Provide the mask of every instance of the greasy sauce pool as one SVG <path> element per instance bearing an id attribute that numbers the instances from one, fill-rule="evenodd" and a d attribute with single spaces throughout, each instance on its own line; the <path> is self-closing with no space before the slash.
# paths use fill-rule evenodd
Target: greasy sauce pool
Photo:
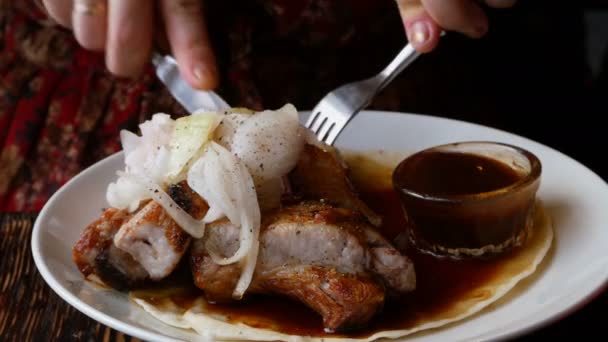
<path id="1" fill-rule="evenodd" d="M 387 299 L 383 311 L 375 316 L 368 326 L 359 331 L 348 334 L 349 337 L 361 337 L 370 335 L 381 330 L 406 329 L 416 325 L 427 318 L 448 310 L 461 299 L 485 295 L 474 290 L 502 268 L 503 261 L 510 256 L 505 255 L 498 258 L 483 260 L 456 261 L 449 259 L 440 259 L 412 251 L 408 253 L 415 265 L 417 280 L 417 290 L 398 299 Z M 283 298 L 267 296 L 256 296 L 244 302 L 231 305 L 209 305 L 208 309 L 224 316 L 230 321 L 246 323 L 251 326 L 263 328 L 271 328 L 284 333 L 313 336 L 337 336 L 323 332 L 321 317 L 300 303 Z M 380 230 L 390 240 L 403 230 L 404 220 L 398 198 L 390 186 L 391 169 L 361 156 L 351 156 L 347 159 L 354 170 L 352 179 L 363 198 L 375 211 L 383 216 L 384 222 Z M 171 296 L 174 302 L 186 309 L 191 305 L 195 297 L 201 295 L 200 291 L 189 289 Z M 145 298 L 151 303 L 156 299 L 152 296 Z M 388 177 L 380 182 L 377 177 Z M 509 254 L 518 252 L 514 250 Z"/>

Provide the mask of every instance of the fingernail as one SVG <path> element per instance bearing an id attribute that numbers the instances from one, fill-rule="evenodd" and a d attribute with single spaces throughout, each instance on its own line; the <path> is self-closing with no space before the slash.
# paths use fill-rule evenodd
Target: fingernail
<path id="1" fill-rule="evenodd" d="M 496 8 L 508 8 L 514 6 L 517 1 L 518 0 L 485 0 L 486 4 L 491 7 Z"/>
<path id="2" fill-rule="evenodd" d="M 206 74 L 205 72 L 205 68 L 199 65 L 193 67 L 193 75 L 195 79 L 198 83 L 202 83 L 205 79 Z"/>
<path id="3" fill-rule="evenodd" d="M 412 23 L 410 27 L 410 36 L 409 38 L 411 43 L 415 45 L 421 45 L 428 41 L 430 35 L 430 31 L 427 24 L 421 21 L 417 21 Z"/>
<path id="4" fill-rule="evenodd" d="M 474 38 L 480 38 L 487 34 L 488 32 L 488 26 L 484 24 L 479 24 L 481 25 L 474 26 L 468 35 Z"/>
<path id="5" fill-rule="evenodd" d="M 211 69 L 205 65 L 195 65 L 192 70 L 193 77 L 198 87 L 202 89 L 208 89 L 214 87 L 216 82 L 216 76 L 215 71 Z"/>

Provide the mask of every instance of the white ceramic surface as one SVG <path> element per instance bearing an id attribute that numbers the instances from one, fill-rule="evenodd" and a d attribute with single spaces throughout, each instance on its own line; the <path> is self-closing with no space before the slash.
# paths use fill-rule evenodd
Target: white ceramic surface
<path id="1" fill-rule="evenodd" d="M 539 271 L 516 288 L 503 300 L 469 319 L 445 328 L 411 336 L 406 340 L 421 341 L 495 340 L 515 336 L 552 322 L 580 307 L 602 291 L 608 279 L 608 185 L 600 178 L 578 162 L 559 152 L 524 138 L 500 131 L 463 122 L 418 115 L 367 111 L 357 116 L 338 139 L 337 146 L 355 150 L 395 150 L 412 152 L 435 145 L 466 140 L 489 140 L 515 144 L 531 151 L 539 157 L 543 166 L 542 182 L 539 194 L 553 221 L 555 233 L 554 245 Z M 196 340 L 195 334 L 172 328 L 155 320 L 128 300 L 125 295 L 112 290 L 103 290 L 84 281 L 71 259 L 71 249 L 83 228 L 101 213 L 101 209 L 107 205 L 105 201 L 105 188 L 115 177 L 115 171 L 122 168 L 122 154 L 118 153 L 90 167 L 61 188 L 46 204 L 35 223 L 32 239 L 32 250 L 35 262 L 43 278 L 62 298 L 88 316 L 115 329 L 142 339 L 153 341 Z"/>

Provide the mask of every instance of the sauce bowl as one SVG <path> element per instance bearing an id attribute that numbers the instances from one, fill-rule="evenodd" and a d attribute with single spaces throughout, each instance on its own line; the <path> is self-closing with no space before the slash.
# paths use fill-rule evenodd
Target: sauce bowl
<path id="1" fill-rule="evenodd" d="M 534 154 L 517 146 L 488 141 L 466 141 L 432 147 L 413 154 L 402 161 L 393 171 L 393 186 L 399 196 L 406 220 L 405 228 L 411 244 L 421 251 L 432 255 L 456 258 L 485 257 L 503 253 L 524 243 L 532 228 L 537 191 L 540 185 L 541 171 L 541 162 Z"/>

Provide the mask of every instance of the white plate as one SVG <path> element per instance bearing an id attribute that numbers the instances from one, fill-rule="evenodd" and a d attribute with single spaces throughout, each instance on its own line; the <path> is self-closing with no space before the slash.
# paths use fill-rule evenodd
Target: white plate
<path id="1" fill-rule="evenodd" d="M 435 340 L 440 341 L 500 339 L 517 335 L 547 324 L 570 313 L 600 293 L 608 281 L 608 186 L 595 174 L 571 158 L 552 149 L 524 138 L 500 131 L 463 122 L 418 115 L 381 112 L 364 112 L 355 118 L 339 139 L 338 146 L 356 150 L 373 150 L 377 149 L 415 151 L 434 145 L 465 140 L 492 140 L 518 145 L 531 151 L 541 159 L 543 171 L 539 194 L 554 222 L 555 236 L 554 246 L 538 273 L 517 287 L 507 298 L 472 318 L 439 330 L 411 336 L 410 340 Z M 145 340 L 172 341 L 179 339 L 197 339 L 196 335 L 169 327 L 155 320 L 129 301 L 125 295 L 112 290 L 102 290 L 85 282 L 72 261 L 71 249 L 84 227 L 100 214 L 105 204 L 105 187 L 115 176 L 115 171 L 122 168 L 122 154 L 119 153 L 97 163 L 74 178 L 52 196 L 38 217 L 33 230 L 32 249 L 35 262 L 44 279 L 63 299 L 88 316 L 119 331 Z"/>

